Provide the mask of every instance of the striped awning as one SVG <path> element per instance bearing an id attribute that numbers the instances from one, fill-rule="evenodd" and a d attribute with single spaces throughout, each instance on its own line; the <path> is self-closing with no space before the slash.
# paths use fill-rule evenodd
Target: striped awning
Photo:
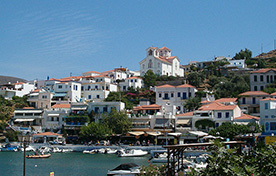
<path id="1" fill-rule="evenodd" d="M 189 124 L 191 120 L 189 119 L 180 119 L 176 121 L 176 124 Z"/>
<path id="2" fill-rule="evenodd" d="M 132 135 L 139 136 L 145 134 L 144 132 L 138 131 L 135 131 L 131 132 L 127 132 Z"/>

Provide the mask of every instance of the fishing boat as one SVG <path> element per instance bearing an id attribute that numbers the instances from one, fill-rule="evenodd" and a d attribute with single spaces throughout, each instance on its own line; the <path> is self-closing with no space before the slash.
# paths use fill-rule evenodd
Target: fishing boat
<path id="1" fill-rule="evenodd" d="M 50 154 L 43 154 L 39 155 L 38 153 L 38 155 L 34 154 L 35 155 L 27 155 L 26 158 L 31 159 L 35 159 L 48 158 L 52 155 Z"/>
<path id="2" fill-rule="evenodd" d="M 119 152 L 118 156 L 123 157 L 131 157 L 144 156 L 148 154 L 148 153 L 149 152 L 138 149 L 132 149 L 128 150 L 123 149 L 119 150 Z"/>
<path id="3" fill-rule="evenodd" d="M 126 164 L 122 164 L 117 167 L 113 169 L 108 171 L 107 174 L 107 176 L 135 176 L 140 175 L 140 169 L 138 165 L 134 163 L 124 163 Z"/>

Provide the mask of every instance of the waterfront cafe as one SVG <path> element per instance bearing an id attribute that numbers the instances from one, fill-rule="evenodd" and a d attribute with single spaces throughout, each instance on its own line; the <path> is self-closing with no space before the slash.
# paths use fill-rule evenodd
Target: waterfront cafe
<path id="1" fill-rule="evenodd" d="M 36 143 L 42 143 L 53 142 L 60 143 L 64 142 L 64 138 L 62 134 L 60 134 L 49 132 L 45 132 L 43 133 L 33 134 L 33 141 Z"/>

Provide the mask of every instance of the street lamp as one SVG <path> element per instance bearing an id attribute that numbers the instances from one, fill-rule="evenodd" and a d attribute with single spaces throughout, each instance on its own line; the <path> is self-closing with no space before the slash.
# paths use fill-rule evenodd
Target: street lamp
<path id="1" fill-rule="evenodd" d="M 23 166 L 23 176 L 25 176 L 25 170 L 26 154 L 26 145 L 30 143 L 32 140 L 32 135 L 28 134 L 19 134 L 18 137 L 18 141 L 22 143 L 23 143 L 24 153 L 23 157 L 24 161 Z"/>

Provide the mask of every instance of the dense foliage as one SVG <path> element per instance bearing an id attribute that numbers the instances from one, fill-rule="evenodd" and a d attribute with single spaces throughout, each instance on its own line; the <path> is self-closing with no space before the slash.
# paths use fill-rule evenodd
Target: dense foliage
<path id="1" fill-rule="evenodd" d="M 248 50 L 250 49 L 245 48 L 245 50 L 241 50 L 238 54 L 237 52 L 236 55 L 232 58 L 235 60 L 250 59 L 252 56 L 252 51 Z"/>
<path id="2" fill-rule="evenodd" d="M 152 70 L 148 70 L 143 77 L 144 85 L 146 88 L 151 88 L 149 87 L 154 86 L 156 85 L 156 81 L 157 77 Z"/>
<path id="3" fill-rule="evenodd" d="M 212 155 L 209 155 L 207 162 L 208 164 L 206 168 L 201 170 L 197 172 L 192 169 L 192 172 L 189 172 L 188 175 L 193 176 L 193 175 L 200 176 L 240 176 L 257 175 L 261 175 L 270 176 L 275 175 L 276 171 L 276 144 L 271 145 L 261 146 L 256 147 L 256 150 L 248 154 L 244 153 L 239 155 L 236 149 L 229 149 L 221 144 L 217 143 L 212 149 Z"/>

